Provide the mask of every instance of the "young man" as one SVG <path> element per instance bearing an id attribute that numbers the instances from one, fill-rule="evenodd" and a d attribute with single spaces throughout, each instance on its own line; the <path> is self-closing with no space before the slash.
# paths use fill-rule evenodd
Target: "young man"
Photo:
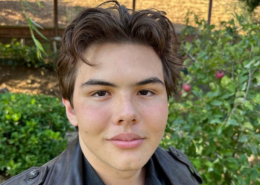
<path id="1" fill-rule="evenodd" d="M 172 147 L 167 151 L 158 147 L 161 139 L 163 137 L 168 115 L 168 99 L 171 94 L 176 91 L 177 81 L 181 64 L 177 57 L 178 48 L 176 36 L 172 25 L 162 12 L 152 10 L 130 11 L 117 2 L 110 2 L 96 8 L 89 8 L 80 13 L 76 18 L 67 28 L 64 33 L 57 69 L 61 92 L 69 121 L 78 128 L 79 135 L 68 147 L 64 152 L 54 159 L 41 167 L 32 168 L 4 183 L 4 185 L 111 185 L 196 185 L 203 182 L 192 165 L 184 154 Z M 108 8 L 102 8 L 106 5 L 113 5 Z"/>

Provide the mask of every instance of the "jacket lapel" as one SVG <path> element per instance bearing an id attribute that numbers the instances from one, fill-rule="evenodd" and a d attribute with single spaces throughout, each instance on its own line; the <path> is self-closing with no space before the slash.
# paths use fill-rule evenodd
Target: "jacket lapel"
<path id="1" fill-rule="evenodd" d="M 197 185 L 199 184 L 196 179 L 190 171 L 188 167 L 184 164 L 180 162 L 176 159 L 171 156 L 168 151 L 165 151 L 165 150 L 158 147 L 154 154 L 157 159 L 159 164 L 161 168 L 164 172 L 168 178 L 171 183 L 171 185 Z"/>
<path id="2" fill-rule="evenodd" d="M 47 163 L 46 165 L 50 167 L 46 178 L 45 181 L 44 185 L 83 185 L 83 167 L 82 152 L 79 144 L 79 140 L 77 136 L 77 138 L 71 142 L 65 151 L 60 154 L 54 162 Z"/>

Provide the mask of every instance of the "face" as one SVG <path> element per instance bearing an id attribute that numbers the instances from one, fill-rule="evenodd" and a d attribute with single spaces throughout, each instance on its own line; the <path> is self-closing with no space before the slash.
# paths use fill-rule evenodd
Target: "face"
<path id="1" fill-rule="evenodd" d="M 119 44 L 105 43 L 107 44 L 94 45 L 86 50 L 85 55 L 89 62 L 95 64 L 95 66 L 89 66 L 82 62 L 78 65 L 78 69 L 76 77 L 73 98 L 73 108 L 68 100 L 63 100 L 69 120 L 74 126 L 78 126 L 80 143 L 83 152 L 85 156 L 92 165 L 97 168 L 115 169 L 120 171 L 135 170 L 141 169 L 146 163 L 152 155 L 158 146 L 160 141 L 163 136 L 167 120 L 168 112 L 168 103 L 166 89 L 164 84 L 163 71 L 161 61 L 153 49 L 147 46 L 132 44 Z"/>

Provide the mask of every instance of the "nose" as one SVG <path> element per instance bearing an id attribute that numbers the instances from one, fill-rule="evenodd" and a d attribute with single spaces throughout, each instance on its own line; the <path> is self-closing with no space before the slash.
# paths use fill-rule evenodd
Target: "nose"
<path id="1" fill-rule="evenodd" d="M 134 100 L 130 98 L 121 98 L 117 100 L 114 106 L 114 123 L 117 124 L 134 124 L 138 122 L 139 121 L 138 114 L 137 106 Z"/>

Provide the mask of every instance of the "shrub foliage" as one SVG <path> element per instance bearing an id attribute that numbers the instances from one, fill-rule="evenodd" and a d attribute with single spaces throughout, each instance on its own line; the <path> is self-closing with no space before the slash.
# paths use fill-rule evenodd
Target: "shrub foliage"
<path id="1" fill-rule="evenodd" d="M 259 6 L 260 6 L 260 0 L 240 0 L 238 1 L 244 2 L 247 7 L 248 11 L 252 12 L 253 11 Z"/>
<path id="2" fill-rule="evenodd" d="M 4 44 L 0 43 L 0 64 L 5 65 L 17 66 L 38 67 L 43 67 L 47 68 L 54 69 L 54 61 L 56 60 L 57 54 L 58 53 L 54 53 L 51 49 L 50 44 L 47 43 L 43 45 L 44 49 L 44 50 L 48 52 L 48 56 L 47 53 L 40 57 L 38 55 L 39 51 L 38 50 L 35 46 L 25 45 L 15 39 L 13 39 L 10 44 Z"/>
<path id="3" fill-rule="evenodd" d="M 216 185 L 241 185 L 260 184 L 260 165 L 258 159 L 260 152 L 260 70 L 260 32 L 259 25 L 248 23 L 242 16 L 237 16 L 236 20 L 221 23 L 221 29 L 216 29 L 214 25 L 208 26 L 205 21 L 201 21 L 195 15 L 195 21 L 199 28 L 195 30 L 188 26 L 184 31 L 184 35 L 188 33 L 199 33 L 192 42 L 184 42 L 182 49 L 186 56 L 185 65 L 187 66 L 188 74 L 183 76 L 183 83 L 192 85 L 192 90 L 188 92 L 180 89 L 182 95 L 178 101 L 171 99 L 169 106 L 169 117 L 165 137 L 161 144 L 164 148 L 173 145 L 185 152 L 190 158 L 197 169 L 202 176 L 205 184 Z M 224 72 L 224 76 L 220 79 L 215 76 L 216 71 Z"/>
<path id="4" fill-rule="evenodd" d="M 5 94 L 0 94 L 0 172 L 6 175 L 14 175 L 19 173 L 32 166 L 38 166 L 43 164 L 50 160 L 59 154 L 66 146 L 67 141 L 64 138 L 66 131 L 70 128 L 66 117 L 64 107 L 62 107 L 61 103 L 57 98 L 49 97 L 41 95 L 35 96 L 23 94 L 14 94 L 9 93 Z"/>

